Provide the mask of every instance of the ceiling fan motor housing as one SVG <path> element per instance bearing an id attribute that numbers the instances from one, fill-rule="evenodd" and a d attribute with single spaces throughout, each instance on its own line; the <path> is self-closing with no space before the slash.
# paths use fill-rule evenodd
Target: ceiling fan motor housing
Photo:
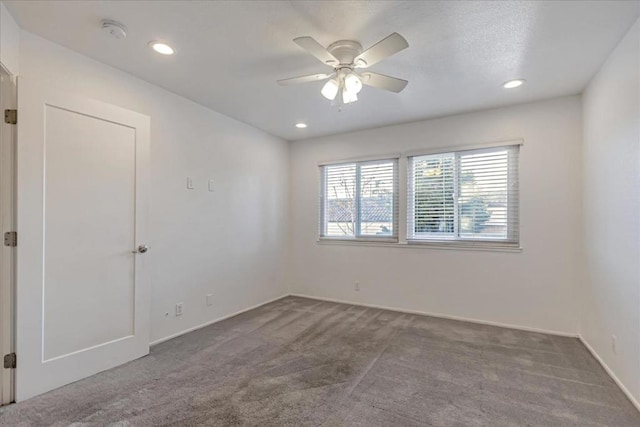
<path id="1" fill-rule="evenodd" d="M 362 52 L 362 47 L 360 43 L 350 40 L 340 40 L 330 45 L 327 49 L 330 53 L 338 59 L 339 64 L 327 64 L 339 68 L 342 66 L 354 67 L 354 59 Z"/>

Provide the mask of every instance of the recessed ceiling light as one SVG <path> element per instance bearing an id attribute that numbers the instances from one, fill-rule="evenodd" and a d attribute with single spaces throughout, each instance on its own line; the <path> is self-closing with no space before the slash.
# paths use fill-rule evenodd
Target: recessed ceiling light
<path id="1" fill-rule="evenodd" d="M 174 49 L 165 43 L 156 41 L 153 41 L 149 43 L 149 45 L 154 51 L 163 55 L 170 55 L 174 54 Z"/>
<path id="2" fill-rule="evenodd" d="M 502 84 L 503 88 L 510 89 L 519 87 L 524 84 L 525 80 L 523 79 L 514 79 L 516 80 L 511 80 L 504 83 Z"/>
<path id="3" fill-rule="evenodd" d="M 307 128 L 307 124 L 303 123 L 297 123 L 295 126 L 300 129 Z"/>

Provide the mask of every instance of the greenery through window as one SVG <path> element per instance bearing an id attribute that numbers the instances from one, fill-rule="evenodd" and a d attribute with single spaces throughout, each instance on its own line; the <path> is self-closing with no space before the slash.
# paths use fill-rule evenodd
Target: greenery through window
<path id="1" fill-rule="evenodd" d="M 408 239 L 416 241 L 423 240 L 479 240 L 518 243 L 518 196 L 517 192 L 518 146 L 494 148 L 463 151 L 431 155 L 415 156 L 409 158 L 408 208 Z"/>

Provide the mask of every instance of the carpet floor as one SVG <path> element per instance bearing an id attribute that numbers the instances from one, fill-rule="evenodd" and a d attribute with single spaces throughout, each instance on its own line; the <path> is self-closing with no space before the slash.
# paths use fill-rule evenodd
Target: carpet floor
<path id="1" fill-rule="evenodd" d="M 105 426 L 197 426 L 202 425 L 309 426 L 640 426 L 640 415 L 579 340 L 555 336 L 295 297 L 288 297 L 153 347 L 148 356 L 17 404 L 0 408 L 0 425 L 15 426 Z"/>

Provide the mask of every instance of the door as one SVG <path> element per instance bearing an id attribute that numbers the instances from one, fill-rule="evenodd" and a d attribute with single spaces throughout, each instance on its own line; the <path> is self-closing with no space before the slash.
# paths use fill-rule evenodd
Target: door
<path id="1" fill-rule="evenodd" d="M 16 125 L 4 122 L 4 110 L 16 108 L 16 89 L 14 80 L 0 64 L 0 135 L 0 230 L 3 234 L 15 230 L 15 175 L 15 131 Z M 15 261 L 15 247 L 3 245 L 0 248 L 0 357 L 11 354 L 14 350 L 13 334 L 14 320 L 13 316 Z M 0 405 L 9 403 L 13 401 L 13 369 L 0 366 Z"/>
<path id="2" fill-rule="evenodd" d="M 17 160 L 18 230 L 17 264 L 16 400 L 22 400 L 145 355 L 149 348 L 149 255 L 146 250 L 148 231 L 149 117 L 111 105 L 34 86 L 26 79 L 20 79 Z"/>

